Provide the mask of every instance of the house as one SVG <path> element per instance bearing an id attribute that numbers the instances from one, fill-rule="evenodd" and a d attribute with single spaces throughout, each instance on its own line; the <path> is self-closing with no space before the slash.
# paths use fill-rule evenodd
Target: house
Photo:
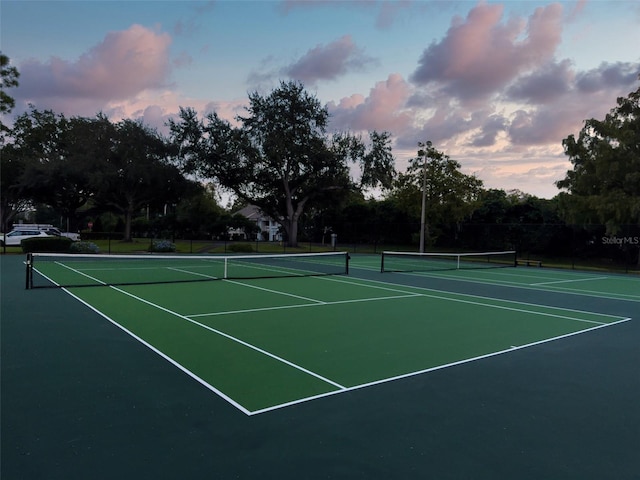
<path id="1" fill-rule="evenodd" d="M 250 205 L 234 213 L 234 215 L 241 215 L 256 223 L 257 228 L 259 232 L 257 240 L 260 241 L 282 241 L 281 227 L 280 223 L 262 212 L 258 206 Z M 229 232 L 232 235 L 247 237 L 246 232 L 236 229 Z"/>

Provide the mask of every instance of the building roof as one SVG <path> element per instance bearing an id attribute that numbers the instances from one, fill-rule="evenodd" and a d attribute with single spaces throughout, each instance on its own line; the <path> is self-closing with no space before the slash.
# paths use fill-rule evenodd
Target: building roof
<path id="1" fill-rule="evenodd" d="M 264 213 L 260 209 L 260 208 L 254 205 L 249 205 L 245 207 L 234 213 L 234 215 L 241 215 L 249 219 L 254 219 L 258 218 L 265 217 Z"/>

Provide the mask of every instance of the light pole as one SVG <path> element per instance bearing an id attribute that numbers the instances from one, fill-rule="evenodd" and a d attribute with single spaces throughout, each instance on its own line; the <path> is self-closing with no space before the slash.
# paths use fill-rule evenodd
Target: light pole
<path id="1" fill-rule="evenodd" d="M 427 141 L 426 144 L 420 142 L 418 143 L 419 147 L 423 147 L 418 151 L 418 155 L 424 155 L 423 171 L 422 192 L 421 218 L 420 237 L 420 241 L 419 252 L 424 253 L 425 234 L 426 218 L 426 194 L 427 172 L 427 167 L 428 149 L 430 149 L 432 145 L 432 141 Z"/>

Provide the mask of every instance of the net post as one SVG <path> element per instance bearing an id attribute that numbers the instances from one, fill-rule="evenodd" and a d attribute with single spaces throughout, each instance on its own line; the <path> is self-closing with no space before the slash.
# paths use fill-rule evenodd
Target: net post
<path id="1" fill-rule="evenodd" d="M 224 269 L 223 278 L 226 279 L 228 278 L 228 257 L 225 257 L 224 260 Z"/>
<path id="2" fill-rule="evenodd" d="M 31 289 L 33 285 L 32 282 L 32 274 L 33 258 L 32 253 L 27 253 L 26 262 L 26 280 L 25 289 Z"/>
<path id="3" fill-rule="evenodd" d="M 350 256 L 348 252 L 345 252 L 346 259 L 345 260 L 345 274 L 348 275 L 349 275 L 349 262 L 351 257 Z"/>
<path id="4" fill-rule="evenodd" d="M 384 265 L 385 253 L 384 250 L 381 254 L 381 268 L 380 273 L 384 273 Z"/>

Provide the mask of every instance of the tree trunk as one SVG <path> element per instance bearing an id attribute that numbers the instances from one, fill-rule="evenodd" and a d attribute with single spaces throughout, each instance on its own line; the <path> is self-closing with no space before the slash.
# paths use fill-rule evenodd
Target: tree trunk
<path id="1" fill-rule="evenodd" d="M 127 208 L 125 212 L 125 229 L 123 239 L 123 241 L 128 242 L 132 242 L 131 231 L 133 213 L 133 209 L 131 208 Z"/>
<path id="2" fill-rule="evenodd" d="M 298 226 L 297 215 L 293 218 L 287 219 L 285 227 L 285 231 L 287 235 L 287 246 L 292 247 L 297 247 L 297 240 Z"/>

